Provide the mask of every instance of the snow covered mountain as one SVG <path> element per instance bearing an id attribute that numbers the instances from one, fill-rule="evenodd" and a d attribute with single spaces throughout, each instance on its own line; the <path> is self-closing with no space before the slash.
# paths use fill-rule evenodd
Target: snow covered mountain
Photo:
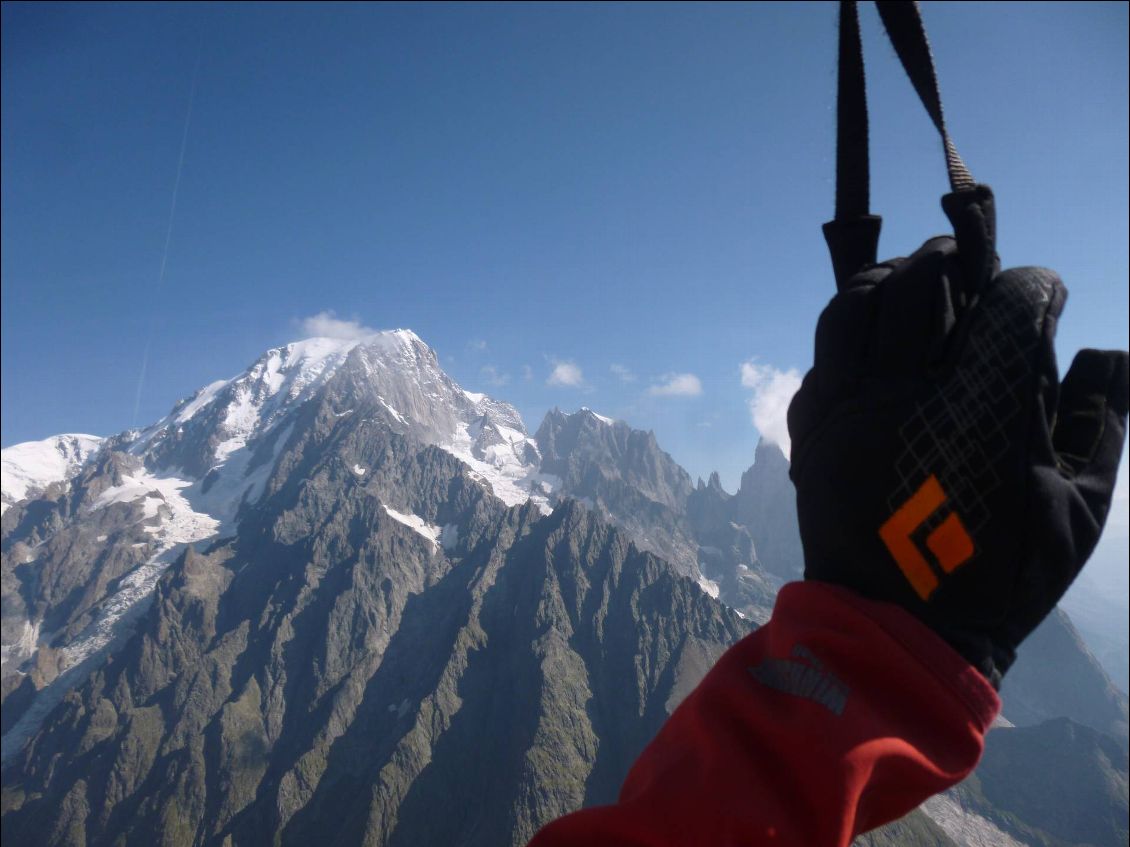
<path id="1" fill-rule="evenodd" d="M 201 491 L 206 512 L 223 521 L 233 520 L 243 499 L 254 499 L 269 460 L 264 444 L 284 441 L 295 410 L 324 388 L 343 405 L 335 414 L 343 416 L 361 412 L 383 425 L 444 449 L 466 462 L 495 495 L 511 506 L 533 497 L 544 506 L 553 483 L 538 476 L 539 455 L 517 411 L 508 404 L 463 390 L 441 369 L 434 352 L 410 330 L 394 330 L 355 340 L 314 338 L 269 350 L 241 376 L 207 386 L 176 406 L 170 415 L 140 433 L 127 433 L 118 444 L 132 454 L 143 456 L 148 467 L 177 469 L 192 479 L 207 480 Z M 217 486 L 225 493 L 207 496 Z"/>
<path id="2" fill-rule="evenodd" d="M 269 350 L 237 378 L 211 383 L 177 404 L 166 417 L 146 428 L 105 439 L 68 434 L 3 450 L 4 521 L 15 539 L 6 555 L 0 672 L 6 692 L 22 680 L 21 666 L 32 665 L 35 683 L 6 707 L 3 742 L 5 758 L 20 747 L 48 710 L 96 666 L 115 640 L 125 639 L 166 567 L 190 545 L 205 545 L 235 534 L 242 511 L 258 501 L 282 451 L 313 397 L 319 396 L 334 417 L 359 416 L 364 426 L 390 430 L 439 447 L 469 465 L 471 476 L 509 507 L 529 500 L 547 513 L 555 477 L 541 473 L 538 450 L 513 406 L 462 389 L 440 368 L 434 352 L 410 330 L 395 330 L 356 340 L 313 338 Z M 59 559 L 51 543 L 62 544 L 52 527 L 35 528 L 35 511 L 9 508 L 49 490 L 53 484 L 78 487 L 72 510 L 89 515 L 83 526 L 102 529 L 89 538 L 71 539 L 68 554 Z M 54 556 L 46 571 L 59 571 L 54 586 L 27 588 L 43 581 L 36 564 Z M 368 469 L 355 463 L 353 472 L 362 477 Z"/>
<path id="3" fill-rule="evenodd" d="M 62 434 L 40 441 L 18 444 L 3 450 L 0 456 L 0 516 L 14 503 L 42 493 L 52 485 L 69 481 L 99 449 L 103 439 L 96 436 L 81 434 Z"/>

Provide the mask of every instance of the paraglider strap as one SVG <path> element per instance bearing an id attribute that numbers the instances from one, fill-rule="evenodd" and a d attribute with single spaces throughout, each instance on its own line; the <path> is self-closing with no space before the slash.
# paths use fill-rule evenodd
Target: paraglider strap
<path id="1" fill-rule="evenodd" d="M 836 219 L 823 227 L 832 256 L 837 283 L 843 282 L 865 265 L 875 262 L 881 218 L 870 214 L 868 121 L 864 66 L 856 0 L 840 0 L 838 97 L 837 102 Z M 885 29 L 906 72 L 943 141 L 951 190 L 956 194 L 976 191 L 976 183 L 957 151 L 946 128 L 933 60 L 917 2 L 906 0 L 877 0 L 876 4 Z"/>

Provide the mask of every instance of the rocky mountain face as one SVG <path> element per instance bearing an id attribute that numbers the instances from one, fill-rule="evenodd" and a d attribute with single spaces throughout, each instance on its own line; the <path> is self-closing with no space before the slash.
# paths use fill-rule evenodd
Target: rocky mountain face
<path id="1" fill-rule="evenodd" d="M 191 843 L 309 843 L 331 837 L 345 842 L 521 844 L 546 821 L 582 804 L 612 800 L 631 762 L 681 698 L 748 625 L 670 564 L 634 544 L 628 534 L 574 500 L 558 499 L 551 515 L 537 448 L 510 407 L 457 389 L 417 338 L 404 336 L 351 348 L 312 343 L 270 353 L 238 379 L 206 388 L 153 428 L 112 439 L 96 457 L 36 499 L 17 502 L 4 516 L 5 617 L 15 633 L 5 661 L 4 836 L 14 844 Z M 434 815 L 435 796 L 445 797 L 445 815 Z"/>
<path id="2" fill-rule="evenodd" d="M 163 420 L 109 439 L 65 436 L 4 452 L 3 568 L 3 827 L 5 844 L 522 844 L 544 822 L 580 806 L 613 800 L 628 767 L 679 701 L 726 647 L 767 617 L 777 588 L 803 570 L 786 459 L 774 445 L 759 444 L 753 465 L 733 495 L 716 476 L 696 485 L 649 434 L 583 409 L 571 416 L 556 410 L 529 436 L 518 413 L 505 403 L 464 391 L 438 365 L 434 352 L 407 330 L 367 338 L 363 343 L 313 339 L 268 351 L 241 376 L 206 386 Z M 1022 745 L 1001 745 L 1000 761 L 1027 767 L 1052 719 L 1066 714 L 1107 758 L 1082 755 L 1078 768 L 1122 776 L 1123 793 L 1101 799 L 1114 815 L 1124 801 L 1126 703 L 1090 660 L 1066 616 L 1049 618 L 1005 683 L 1005 710 Z M 956 792 L 859 842 L 873 846 L 974 844 L 983 834 L 1066 831 L 1037 822 L 1036 794 Z"/>
<path id="3" fill-rule="evenodd" d="M 1091 651 L 1100 662 L 1115 684 L 1123 693 L 1130 692 L 1130 589 L 1118 590 L 1093 577 L 1088 567 L 1077 579 L 1061 604 Z M 1123 562 L 1130 557 L 1124 549 L 1121 553 Z M 1119 554 L 1112 551 L 1112 557 Z"/>
<path id="4" fill-rule="evenodd" d="M 745 526 L 756 540 L 761 560 L 768 571 L 785 581 L 803 578 L 804 562 L 796 513 L 795 490 L 788 480 L 789 463 L 778 446 L 763 440 L 757 446 L 753 465 L 742 476 L 740 486 L 732 501 L 731 520 L 738 525 Z"/>
<path id="5" fill-rule="evenodd" d="M 259 501 L 291 438 L 309 428 L 312 403 L 336 420 L 348 418 L 410 437 L 419 444 L 436 444 L 463 461 L 472 477 L 509 505 L 530 501 L 547 511 L 546 485 L 537 474 L 537 450 L 512 406 L 461 390 L 439 367 L 433 351 L 408 330 L 375 335 L 364 344 L 316 338 L 268 351 L 241 376 L 206 386 L 155 425 L 102 441 L 78 460 L 34 463 L 34 474 L 12 469 L 33 444 L 5 451 L 5 480 L 33 478 L 37 494 L 6 509 L 2 517 L 3 616 L 2 693 L 4 697 L 4 757 L 20 746 L 39 719 L 131 631 L 134 619 L 143 611 L 163 570 L 189 545 L 202 545 L 233 534 L 247 508 Z"/>
<path id="6" fill-rule="evenodd" d="M 545 516 L 532 504 L 508 508 L 477 485 L 456 458 L 379 428 L 340 423 L 323 413 L 310 432 L 287 449 L 261 503 L 241 521 L 238 535 L 201 553 L 188 550 L 160 580 L 152 608 L 127 646 L 65 700 L 23 753 L 6 793 L 5 837 L 19 843 L 70 843 L 258 844 L 271 832 L 283 843 L 521 844 L 545 821 L 580 805 L 612 798 L 630 763 L 680 698 L 745 627 L 739 619 L 585 508 L 570 503 Z M 445 815 L 433 814 L 436 796 L 444 797 Z"/>
<path id="7" fill-rule="evenodd" d="M 1006 716 L 1016 726 L 1032 726 L 1061 717 L 1069 717 L 1075 722 L 1125 742 L 1128 737 L 1128 698 L 1114 685 L 1097 660 L 1089 651 L 1066 613 L 1059 609 L 1046 618 L 1021 647 L 1016 661 L 1003 682 L 1001 693 Z"/>
<path id="8" fill-rule="evenodd" d="M 615 520 L 651 551 L 664 556 L 684 574 L 698 577 L 697 550 L 687 531 L 685 519 L 686 502 L 693 489 L 689 475 L 659 448 L 653 433 L 634 430 L 622 422 L 613 422 L 585 408 L 572 416 L 555 409 L 547 415 L 534 436 L 542 457 L 541 469 L 561 480 L 555 492 L 560 496 L 575 498 Z"/>
<path id="9" fill-rule="evenodd" d="M 782 528 L 764 521 L 766 510 L 749 509 L 755 487 L 762 495 L 792 502 L 792 487 L 787 474 L 787 461 L 777 446 L 765 443 L 759 446 L 754 466 L 743 476 L 743 488 L 733 497 L 722 490 L 717 474 L 711 476 L 710 483 L 694 486 L 685 470 L 659 448 L 653 433 L 634 430 L 622 421 L 613 421 L 584 408 L 571 416 L 555 410 L 548 414 L 534 436 L 542 457 L 541 470 L 555 480 L 554 496 L 576 498 L 627 531 L 641 547 L 671 561 L 680 572 L 697 578 L 704 590 L 755 622 L 767 621 L 777 589 L 785 581 L 778 574 L 793 573 L 801 555 L 795 515 Z M 758 554 L 763 537 L 778 558 L 769 567 Z M 790 526 L 795 530 L 791 545 L 786 539 Z"/>

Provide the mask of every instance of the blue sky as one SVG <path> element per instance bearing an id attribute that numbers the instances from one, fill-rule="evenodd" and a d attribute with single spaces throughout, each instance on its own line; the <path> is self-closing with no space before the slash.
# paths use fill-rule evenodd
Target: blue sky
<path id="1" fill-rule="evenodd" d="M 302 336 L 303 320 L 325 312 L 375 328 L 410 327 L 436 349 L 449 372 L 466 387 L 510 400 L 534 429 L 548 408 L 586 405 L 656 432 L 661 444 L 696 476 L 717 468 L 732 491 L 757 442 L 742 363 L 784 371 L 808 367 L 814 321 L 833 288 L 820 228 L 832 208 L 836 10 L 830 3 L 687 5 L 64 5 L 3 4 L 2 160 L 2 445 L 69 431 L 107 435 L 131 426 L 144 350 L 150 350 L 135 423 L 152 422 L 201 384 L 238 373 L 266 348 Z M 1127 4 L 925 3 L 924 7 L 952 133 L 973 174 L 997 191 L 1002 261 L 1055 267 L 1072 291 L 1058 341 L 1064 362 L 1080 346 L 1127 347 Z M 873 209 L 886 217 L 882 254 L 904 254 L 947 226 L 937 200 L 947 188 L 940 145 L 880 31 L 873 7 L 863 5 L 873 130 Z M 184 156 L 168 253 L 164 249 L 183 136 Z"/>

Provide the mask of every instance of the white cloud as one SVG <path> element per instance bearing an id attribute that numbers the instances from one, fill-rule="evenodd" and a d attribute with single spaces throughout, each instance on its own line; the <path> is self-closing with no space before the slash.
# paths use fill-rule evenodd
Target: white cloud
<path id="1" fill-rule="evenodd" d="M 551 386 L 582 387 L 584 383 L 582 370 L 575 363 L 568 361 L 555 361 L 553 369 L 546 384 Z"/>
<path id="2" fill-rule="evenodd" d="M 510 378 L 509 374 L 501 372 L 493 365 L 485 365 L 480 370 L 480 375 L 485 382 L 494 387 L 500 387 L 505 385 L 509 382 Z"/>
<path id="3" fill-rule="evenodd" d="M 534 377 L 534 373 L 533 369 L 530 365 L 526 364 L 522 366 L 522 374 L 523 380 L 527 382 L 531 381 Z"/>
<path id="4" fill-rule="evenodd" d="M 679 396 L 684 397 L 697 396 L 702 393 L 702 387 L 700 379 L 694 374 L 686 373 L 680 374 L 672 373 L 664 375 L 663 382 L 653 385 L 648 390 L 648 394 L 654 396 Z"/>
<path id="5" fill-rule="evenodd" d="M 630 383 L 636 381 L 636 376 L 630 369 L 623 365 L 614 363 L 610 366 L 610 370 L 622 383 Z"/>
<path id="6" fill-rule="evenodd" d="M 752 395 L 748 401 L 752 422 L 766 440 L 776 443 L 786 455 L 790 455 L 791 443 L 787 426 L 787 412 L 789 403 L 801 384 L 801 376 L 795 369 L 781 371 L 769 365 L 764 365 L 751 361 L 741 364 L 741 384 L 752 391 Z"/>
<path id="7" fill-rule="evenodd" d="M 377 334 L 378 330 L 364 326 L 357 320 L 343 320 L 336 317 L 333 310 L 326 310 L 300 320 L 300 326 L 305 337 L 323 337 L 350 340 L 362 340 Z"/>
<path id="8" fill-rule="evenodd" d="M 467 346 L 469 350 L 476 352 L 482 352 L 488 349 L 488 345 L 487 341 L 480 339 L 469 341 Z"/>

